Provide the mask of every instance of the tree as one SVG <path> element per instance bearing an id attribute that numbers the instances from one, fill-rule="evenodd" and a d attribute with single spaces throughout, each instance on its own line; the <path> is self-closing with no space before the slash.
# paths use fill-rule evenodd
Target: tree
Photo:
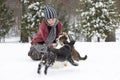
<path id="1" fill-rule="evenodd" d="M 29 40 L 27 39 L 31 38 L 32 40 L 34 33 L 35 35 L 39 27 L 39 23 L 41 22 L 42 18 L 43 18 L 41 13 L 42 9 L 43 0 L 29 0 L 31 1 L 27 0 L 24 0 L 23 3 L 23 13 L 21 27 L 21 41 L 24 42 L 28 42 Z"/>
<path id="2" fill-rule="evenodd" d="M 117 7 L 116 11 L 120 14 L 120 3 L 119 5 L 120 1 L 120 0 L 115 0 L 115 6 Z"/>
<path id="3" fill-rule="evenodd" d="M 5 36 L 13 25 L 14 21 L 13 14 L 12 15 L 13 11 L 9 9 L 10 8 L 6 6 L 5 1 L 6 0 L 0 0 L 0 38 L 5 37 Z"/>
<path id="4" fill-rule="evenodd" d="M 85 10 L 81 10 L 84 12 L 81 13 L 82 19 L 82 23 L 81 21 L 83 32 L 86 36 L 89 41 L 91 40 L 92 36 L 97 36 L 99 38 L 105 39 L 108 35 L 116 29 L 117 25 L 116 19 L 117 15 L 115 11 L 114 5 L 112 4 L 114 4 L 113 0 L 82 0 L 82 1 L 84 5 L 85 8 L 86 6 Z"/>

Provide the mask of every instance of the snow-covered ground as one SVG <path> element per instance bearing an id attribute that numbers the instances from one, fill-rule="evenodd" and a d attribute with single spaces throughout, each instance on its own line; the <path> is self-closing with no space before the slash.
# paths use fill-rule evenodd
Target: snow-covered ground
<path id="1" fill-rule="evenodd" d="M 109 42 L 107 43 L 103 42 L 97 43 L 99 42 L 76 42 L 75 45 L 76 48 L 83 57 L 86 53 L 88 56 L 88 57 L 86 61 L 81 61 L 79 62 L 79 66 L 75 67 L 76 66 L 71 66 L 70 64 L 66 67 L 57 69 L 55 68 L 49 68 L 48 70 L 48 74 L 46 75 L 45 76 L 43 72 L 44 68 L 42 68 L 42 72 L 39 76 L 39 74 L 37 74 L 37 70 L 39 62 L 40 61 L 32 61 L 27 55 L 30 47 L 30 43 L 0 43 L 0 80 L 56 80 L 54 79 L 61 80 L 120 80 L 120 53 L 119 51 L 120 47 L 120 43 L 118 42 Z"/>

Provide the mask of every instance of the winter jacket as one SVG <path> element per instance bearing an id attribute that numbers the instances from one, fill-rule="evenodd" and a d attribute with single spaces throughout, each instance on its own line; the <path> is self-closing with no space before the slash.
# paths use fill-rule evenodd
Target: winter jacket
<path id="1" fill-rule="evenodd" d="M 35 38 L 33 38 L 31 43 L 32 45 L 36 43 L 44 43 L 46 40 L 49 34 L 50 30 L 50 27 L 52 26 L 48 26 L 45 21 L 44 19 L 40 25 L 39 24 L 39 29 L 37 35 L 36 34 Z M 62 31 L 62 26 L 61 22 L 58 22 L 57 26 L 56 30 L 57 28 L 57 30 L 56 34 L 57 32 L 56 37 L 57 39 Z"/>

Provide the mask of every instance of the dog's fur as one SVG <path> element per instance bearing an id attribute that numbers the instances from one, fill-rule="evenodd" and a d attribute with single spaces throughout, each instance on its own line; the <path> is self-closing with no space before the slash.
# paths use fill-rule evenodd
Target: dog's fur
<path id="1" fill-rule="evenodd" d="M 45 67 L 44 73 L 47 74 L 47 70 L 49 67 L 49 66 L 53 65 L 55 61 L 61 61 L 62 62 L 67 60 L 69 62 L 74 66 L 78 66 L 78 64 L 73 61 L 75 60 L 73 60 L 71 55 L 73 44 L 74 46 L 75 41 L 71 41 L 69 44 L 67 41 L 63 44 L 65 45 L 59 49 L 51 48 L 47 51 L 49 52 L 44 54 L 40 63 L 38 67 L 38 71 L 36 72 L 40 73 L 40 71 L 43 64 Z"/>

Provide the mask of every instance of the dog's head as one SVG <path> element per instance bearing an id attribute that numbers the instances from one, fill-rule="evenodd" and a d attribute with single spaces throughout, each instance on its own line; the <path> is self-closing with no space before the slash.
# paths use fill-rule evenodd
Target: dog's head
<path id="1" fill-rule="evenodd" d="M 72 51 L 73 46 L 74 48 L 75 41 L 72 41 L 68 42 L 67 40 L 63 42 L 65 47 L 70 49 Z"/>
<path id="2" fill-rule="evenodd" d="M 63 41 L 67 40 L 67 37 L 65 35 L 61 35 L 59 38 L 59 41 L 63 42 Z"/>
<path id="3" fill-rule="evenodd" d="M 65 44 L 63 42 L 67 40 L 68 38 L 67 34 L 64 33 L 60 34 L 60 35 L 57 40 L 58 43 L 63 46 Z"/>

